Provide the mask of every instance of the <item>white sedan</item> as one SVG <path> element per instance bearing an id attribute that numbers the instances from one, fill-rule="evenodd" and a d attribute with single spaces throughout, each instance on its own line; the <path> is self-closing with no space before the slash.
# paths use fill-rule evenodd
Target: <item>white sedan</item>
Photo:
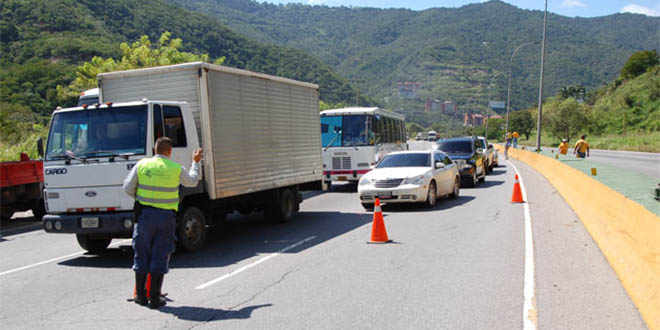
<path id="1" fill-rule="evenodd" d="M 459 195 L 460 183 L 460 177 L 457 167 L 445 153 L 437 150 L 428 150 L 426 151 L 407 151 L 390 153 L 383 158 L 374 169 L 361 178 L 358 185 L 358 194 L 363 207 L 368 210 L 372 209 L 376 198 L 388 203 L 421 202 L 430 207 L 434 207 L 438 197 L 447 196 L 455 198 Z"/>

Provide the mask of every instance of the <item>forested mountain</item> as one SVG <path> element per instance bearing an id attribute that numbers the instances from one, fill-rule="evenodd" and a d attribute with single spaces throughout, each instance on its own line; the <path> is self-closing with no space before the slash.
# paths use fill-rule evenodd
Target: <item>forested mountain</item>
<path id="1" fill-rule="evenodd" d="M 537 96 L 543 12 L 520 9 L 500 1 L 492 1 L 455 8 L 437 8 L 420 11 L 370 8 L 313 6 L 297 4 L 276 5 L 248 0 L 166 0 L 214 16 L 238 32 L 261 41 L 305 50 L 319 57 L 366 92 L 394 108 L 415 108 L 421 111 L 427 98 L 456 101 L 464 109 L 480 109 L 488 99 L 505 100 L 510 56 L 516 47 L 527 42 L 538 42 L 521 48 L 513 60 L 512 106 L 517 109 L 535 105 Z M 548 20 L 548 34 L 545 95 L 553 95 L 566 85 L 583 85 L 589 90 L 615 79 L 625 61 L 634 51 L 660 48 L 660 18 L 634 14 L 621 14 L 592 18 L 571 18 L 550 13 Z M 408 81 L 422 84 L 415 100 L 399 98 L 398 83 Z"/>
<path id="2" fill-rule="evenodd" d="M 347 81 L 336 74 L 331 67 L 303 51 L 274 45 L 266 45 L 252 40 L 233 32 L 215 18 L 203 15 L 157 0 L 3 0 L 0 4 L 0 36 L 2 56 L 0 62 L 0 106 L 5 116 L 8 111 L 18 111 L 26 108 L 43 115 L 48 114 L 63 101 L 57 99 L 56 85 L 66 86 L 74 78 L 75 66 L 96 56 L 119 58 L 121 53 L 119 47 L 120 42 L 133 42 L 145 34 L 155 41 L 165 31 L 170 31 L 173 38 L 183 38 L 183 49 L 190 52 L 207 54 L 212 58 L 225 57 L 225 65 L 282 76 L 319 84 L 321 99 L 331 103 L 354 101 L 358 93 Z M 369 103 L 363 96 L 362 103 Z"/>

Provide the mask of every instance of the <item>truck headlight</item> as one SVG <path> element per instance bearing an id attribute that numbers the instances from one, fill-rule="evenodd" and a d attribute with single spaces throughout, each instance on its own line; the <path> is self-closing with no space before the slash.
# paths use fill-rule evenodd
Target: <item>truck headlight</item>
<path id="1" fill-rule="evenodd" d="M 424 174 L 420 176 L 419 176 L 403 179 L 405 180 L 401 183 L 404 184 L 409 184 L 418 185 L 422 184 L 425 178 Z"/>

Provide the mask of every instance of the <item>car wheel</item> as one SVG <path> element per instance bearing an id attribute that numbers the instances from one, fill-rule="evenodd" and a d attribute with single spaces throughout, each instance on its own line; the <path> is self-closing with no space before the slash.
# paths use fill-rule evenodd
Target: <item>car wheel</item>
<path id="1" fill-rule="evenodd" d="M 460 179 L 458 176 L 455 180 L 455 181 L 452 193 L 450 194 L 450 198 L 454 199 L 458 198 L 460 191 Z"/>
<path id="2" fill-rule="evenodd" d="M 475 187 L 477 183 L 476 170 L 476 169 L 474 170 L 470 178 L 468 179 L 467 183 L 467 187 Z"/>
<path id="3" fill-rule="evenodd" d="M 477 180 L 481 183 L 485 182 L 486 176 L 486 169 L 488 168 L 484 168 L 482 172 L 484 174 Z"/>
<path id="4" fill-rule="evenodd" d="M 434 181 L 430 181 L 432 182 L 429 184 L 429 188 L 428 190 L 426 203 L 427 207 L 432 208 L 436 206 L 437 200 L 437 191 L 436 186 Z"/>

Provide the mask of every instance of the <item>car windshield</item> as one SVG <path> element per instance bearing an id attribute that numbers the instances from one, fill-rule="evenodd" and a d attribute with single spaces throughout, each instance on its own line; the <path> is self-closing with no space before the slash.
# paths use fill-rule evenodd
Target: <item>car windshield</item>
<path id="1" fill-rule="evenodd" d="M 377 168 L 400 167 L 430 167 L 430 154 L 426 153 L 405 153 L 403 154 L 394 154 L 388 155 L 376 166 Z"/>
<path id="2" fill-rule="evenodd" d="M 62 112 L 54 115 L 51 125 L 46 153 L 46 160 L 64 159 L 74 157 L 87 158 L 126 154 L 145 154 L 147 121 L 147 105 L 126 107 Z"/>
<path id="3" fill-rule="evenodd" d="M 472 153 L 472 142 L 469 140 L 452 140 L 448 141 L 442 141 L 438 142 L 438 149 L 444 152 L 453 154 L 460 153 Z"/>

